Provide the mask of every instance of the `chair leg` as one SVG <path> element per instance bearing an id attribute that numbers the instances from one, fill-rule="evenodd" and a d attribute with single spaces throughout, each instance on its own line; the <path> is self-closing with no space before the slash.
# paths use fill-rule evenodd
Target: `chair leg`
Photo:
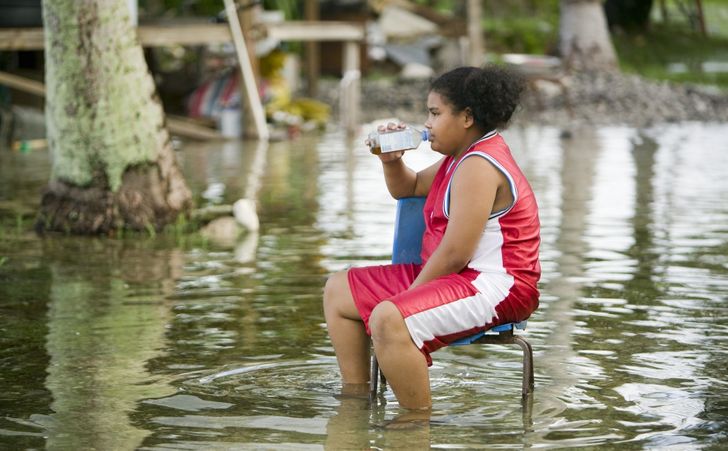
<path id="1" fill-rule="evenodd" d="M 522 394 L 524 398 L 533 392 L 534 386 L 533 357 L 532 348 L 530 344 L 522 337 L 515 335 L 513 337 L 513 341 L 520 346 L 523 352 L 523 371 Z"/>
<path id="2" fill-rule="evenodd" d="M 376 356 L 372 354 L 371 360 L 370 373 L 370 400 L 374 400 L 378 389 L 379 373 L 379 368 Z"/>

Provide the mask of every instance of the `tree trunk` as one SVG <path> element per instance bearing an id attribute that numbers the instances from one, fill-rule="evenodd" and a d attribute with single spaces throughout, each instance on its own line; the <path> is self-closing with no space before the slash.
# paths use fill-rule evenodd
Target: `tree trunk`
<path id="1" fill-rule="evenodd" d="M 648 29 L 650 22 L 650 17 L 653 4 L 653 0 L 607 0 L 604 4 L 604 8 L 608 26 L 610 30 L 618 29 L 630 32 L 643 32 Z"/>
<path id="2" fill-rule="evenodd" d="M 567 67 L 579 70 L 609 70 L 618 68 L 616 55 L 607 26 L 605 15 L 600 0 L 560 0 L 560 53 L 565 62 Z"/>
<path id="3" fill-rule="evenodd" d="M 47 97 L 46 103 L 47 135 L 53 162 L 51 179 L 43 194 L 37 226 L 38 231 L 61 231 L 83 234 L 108 233 L 119 228 L 160 230 L 191 208 L 191 195 L 176 161 L 168 132 L 164 123 L 164 113 L 129 16 L 126 2 L 118 0 L 43 0 Z"/>

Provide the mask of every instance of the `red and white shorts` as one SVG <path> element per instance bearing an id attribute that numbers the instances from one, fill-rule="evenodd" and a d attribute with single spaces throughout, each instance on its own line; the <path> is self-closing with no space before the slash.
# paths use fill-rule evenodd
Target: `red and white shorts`
<path id="1" fill-rule="evenodd" d="M 457 274 L 450 274 L 431 281 L 412 290 L 408 289 L 423 267 L 414 263 L 353 268 L 348 271 L 348 280 L 355 304 L 366 327 L 367 333 L 371 334 L 368 323 L 372 311 L 376 305 L 385 300 L 390 301 L 396 305 L 402 315 L 414 343 L 425 355 L 428 365 L 432 364 L 430 353 L 455 341 L 496 325 L 526 318 L 511 318 L 514 309 L 508 307 L 508 291 L 499 290 L 478 290 L 473 282 L 483 274 L 471 269 L 466 269 Z"/>

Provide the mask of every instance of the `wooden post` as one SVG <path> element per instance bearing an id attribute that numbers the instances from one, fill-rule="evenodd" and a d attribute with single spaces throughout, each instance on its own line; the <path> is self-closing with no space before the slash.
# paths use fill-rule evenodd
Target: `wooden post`
<path id="1" fill-rule="evenodd" d="M 308 96 L 315 97 L 318 93 L 318 82 L 320 74 L 320 44 L 316 41 L 310 41 L 306 43 L 306 58 L 305 62 L 308 87 Z M 319 11 L 319 4 L 318 0 L 306 0 L 305 5 L 305 17 L 306 21 L 318 21 L 320 16 Z"/>
<path id="2" fill-rule="evenodd" d="M 357 128 L 359 124 L 360 94 L 360 77 L 359 44 L 354 41 L 346 41 L 344 44 L 343 57 L 343 74 L 340 86 L 341 95 L 340 100 L 340 113 L 342 122 L 348 132 L 353 133 Z"/>
<path id="3" fill-rule="evenodd" d="M 484 54 L 483 33 L 481 21 L 482 15 L 482 7 L 481 0 L 468 0 L 467 7 L 467 29 L 470 42 L 468 56 L 468 64 L 478 67 L 482 65 L 484 61 Z"/>
<path id="4" fill-rule="evenodd" d="M 659 3 L 662 20 L 665 25 L 669 22 L 669 17 L 667 8 L 666 4 L 666 0 L 660 0 Z"/>
<path id="5" fill-rule="evenodd" d="M 703 10 L 702 4 L 702 0 L 695 0 L 696 9 L 696 13 L 698 24 L 699 29 L 702 35 L 705 37 L 707 36 L 707 32 Z"/>
<path id="6" fill-rule="evenodd" d="M 258 58 L 256 57 L 255 50 L 255 43 L 251 31 L 255 24 L 256 16 L 259 11 L 260 5 L 255 4 L 248 6 L 238 12 L 238 18 L 240 22 L 242 31 L 254 76 L 257 84 L 260 82 L 260 71 Z"/>
<path id="7" fill-rule="evenodd" d="M 257 12 L 259 5 L 253 3 L 238 10 L 238 17 L 245 42 L 256 86 L 260 86 L 260 77 L 259 61 L 255 52 L 255 43 L 251 31 L 254 25 Z M 241 101 L 241 129 L 246 136 L 255 137 L 256 133 L 250 133 L 250 130 L 256 130 L 255 118 L 249 102 L 242 101 L 247 95 L 241 81 L 240 89 Z"/>
<path id="8" fill-rule="evenodd" d="M 243 35 L 234 0 L 224 0 L 225 8 L 242 76 L 242 82 L 244 89 L 244 98 L 253 117 L 254 131 L 249 133 L 249 137 L 265 140 L 269 139 L 269 132 L 261 99 L 258 90 L 253 69 L 245 40 Z"/>

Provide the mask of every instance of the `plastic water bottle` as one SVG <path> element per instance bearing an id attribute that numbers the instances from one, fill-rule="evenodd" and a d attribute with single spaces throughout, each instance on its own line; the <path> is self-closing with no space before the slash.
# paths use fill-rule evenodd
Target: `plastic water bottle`
<path id="1" fill-rule="evenodd" d="M 369 134 L 368 139 L 371 153 L 377 155 L 383 153 L 407 150 L 417 148 L 421 142 L 429 140 L 429 130 L 423 130 L 421 131 L 409 126 L 405 127 L 407 128 L 394 130 L 387 130 L 383 132 L 373 132 Z"/>

